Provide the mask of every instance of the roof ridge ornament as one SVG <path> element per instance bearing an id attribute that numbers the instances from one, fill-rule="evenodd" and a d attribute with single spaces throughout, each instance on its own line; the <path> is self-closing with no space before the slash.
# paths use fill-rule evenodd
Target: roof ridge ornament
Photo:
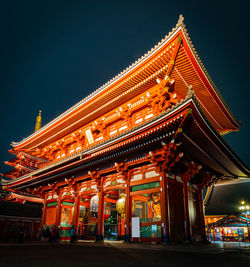
<path id="1" fill-rule="evenodd" d="M 189 88 L 185 99 L 188 99 L 193 97 L 194 95 L 195 97 L 195 92 L 192 88 L 192 85 L 189 85 Z"/>
<path id="2" fill-rule="evenodd" d="M 179 17 L 176 27 L 177 27 L 183 24 L 184 18 L 185 17 L 181 14 L 180 13 Z"/>

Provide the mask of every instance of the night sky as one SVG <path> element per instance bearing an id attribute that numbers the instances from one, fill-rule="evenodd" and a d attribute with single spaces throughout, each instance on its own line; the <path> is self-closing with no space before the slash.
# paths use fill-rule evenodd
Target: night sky
<path id="1" fill-rule="evenodd" d="M 250 98 L 249 79 L 249 18 L 247 1 L 156 1 L 73 1 L 45 1 L 19 1 L 1 1 L 0 10 L 1 39 L 0 46 L 1 55 L 0 62 L 0 121 L 1 125 L 0 138 L 0 172 L 5 172 L 11 168 L 4 165 L 3 161 L 10 160 L 13 156 L 7 152 L 12 141 L 19 141 L 31 134 L 34 130 L 36 116 L 40 108 L 42 112 L 43 125 L 47 123 L 78 102 L 93 91 L 98 88 L 135 61 L 156 44 L 174 27 L 178 20 L 179 14 L 183 14 L 185 23 L 193 43 L 202 61 L 211 77 L 236 118 L 243 122 L 239 132 L 232 133 L 224 137 L 233 149 L 247 165 L 250 165 L 249 146 L 249 102 Z"/>

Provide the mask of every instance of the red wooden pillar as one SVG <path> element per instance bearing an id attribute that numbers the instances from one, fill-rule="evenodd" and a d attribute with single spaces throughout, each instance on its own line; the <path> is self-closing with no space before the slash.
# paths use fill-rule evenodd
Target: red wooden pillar
<path id="1" fill-rule="evenodd" d="M 190 221 L 189 212 L 188 195 L 188 190 L 187 181 L 184 177 L 183 179 L 183 196 L 184 208 L 185 224 L 185 233 L 186 241 L 191 242 L 191 234 Z"/>
<path id="2" fill-rule="evenodd" d="M 100 241 L 103 240 L 104 236 L 103 218 L 104 208 L 104 202 L 103 185 L 103 177 L 99 177 L 100 180 L 98 188 L 99 192 L 98 193 L 99 202 L 98 200 L 98 213 L 97 224 L 97 228 L 96 241 Z"/>
<path id="3" fill-rule="evenodd" d="M 161 172 L 160 181 L 160 190 L 161 208 L 161 216 L 162 226 L 161 224 L 162 234 L 161 232 L 162 243 L 169 243 L 170 239 L 169 234 L 169 217 L 168 198 L 168 194 L 167 190 L 168 186 L 167 176 L 165 172 L 163 171 Z"/>
<path id="4" fill-rule="evenodd" d="M 124 238 L 126 242 L 130 242 L 131 234 L 131 222 L 132 204 L 132 200 L 130 194 L 130 176 L 131 172 L 132 171 L 128 170 L 128 166 L 123 162 L 119 163 L 115 163 L 114 165 L 116 166 L 117 170 L 117 172 L 121 174 L 123 177 L 124 182 L 125 180 L 125 216 L 124 220 L 122 217 L 121 222 L 121 229 L 120 227 L 121 232 L 124 236 Z M 125 228 L 124 230 L 123 226 L 124 224 Z"/>
<path id="5" fill-rule="evenodd" d="M 62 195 L 62 190 L 60 190 L 60 192 L 58 196 L 57 206 L 56 215 L 56 224 L 55 222 L 56 227 L 59 227 L 60 226 L 61 212 Z"/>
<path id="6" fill-rule="evenodd" d="M 201 235 L 203 242 L 206 242 L 207 240 L 205 228 L 205 222 L 204 213 L 203 200 L 202 193 L 202 189 L 199 188 L 198 195 L 199 193 L 199 203 L 200 217 L 201 233 Z"/>
<path id="7" fill-rule="evenodd" d="M 74 209 L 73 222 L 76 235 L 77 235 L 78 228 L 78 224 L 79 210 L 80 203 L 79 196 L 79 184 L 77 184 L 77 190 L 75 198 Z"/>
<path id="8" fill-rule="evenodd" d="M 43 211 L 42 216 L 41 223 L 42 227 L 45 223 L 46 217 L 46 212 L 47 198 L 47 193 L 45 193 L 43 207 Z"/>
<path id="9" fill-rule="evenodd" d="M 131 219 L 131 214 L 132 210 L 131 209 L 132 203 L 130 193 L 130 181 L 129 172 L 127 173 L 126 182 L 126 187 L 125 191 L 126 195 L 125 200 L 125 240 L 126 242 L 130 242 L 131 234 L 131 225 L 130 227 Z"/>

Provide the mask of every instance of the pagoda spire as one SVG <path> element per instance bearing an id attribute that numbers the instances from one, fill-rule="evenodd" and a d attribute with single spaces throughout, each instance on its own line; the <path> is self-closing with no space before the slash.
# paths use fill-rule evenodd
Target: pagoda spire
<path id="1" fill-rule="evenodd" d="M 41 127 L 42 123 L 41 110 L 39 110 L 39 113 L 36 118 L 35 132 L 39 130 Z"/>

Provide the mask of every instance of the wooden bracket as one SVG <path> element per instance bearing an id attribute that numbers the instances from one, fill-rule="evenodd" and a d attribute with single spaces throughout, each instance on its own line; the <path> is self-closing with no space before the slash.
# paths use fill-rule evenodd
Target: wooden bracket
<path id="1" fill-rule="evenodd" d="M 94 170 L 95 171 L 89 171 L 88 173 L 93 181 L 95 181 L 97 186 L 97 191 L 98 189 L 99 193 L 102 188 L 101 187 L 102 181 L 100 173 L 98 171 Z"/>
<path id="2" fill-rule="evenodd" d="M 189 162 L 187 163 L 188 167 L 188 170 L 184 173 L 181 175 L 182 180 L 186 182 L 189 182 L 191 178 L 199 172 L 202 167 L 202 166 L 197 164 L 192 161 L 193 162 Z"/>
<path id="3" fill-rule="evenodd" d="M 180 161 L 184 154 L 182 153 L 177 153 L 177 150 L 178 146 L 182 143 L 175 143 L 175 139 L 172 139 L 170 143 L 166 144 L 163 141 L 162 144 L 163 148 L 159 150 L 154 152 L 150 151 L 147 157 L 151 163 L 155 163 L 160 173 L 161 172 L 169 172 L 174 167 L 176 163 Z"/>
<path id="4" fill-rule="evenodd" d="M 125 181 L 128 180 L 130 174 L 130 170 L 128 170 L 128 165 L 126 163 L 122 162 L 120 163 L 115 163 L 114 166 L 116 169 L 117 173 L 120 173 L 123 177 L 123 178 Z"/>

